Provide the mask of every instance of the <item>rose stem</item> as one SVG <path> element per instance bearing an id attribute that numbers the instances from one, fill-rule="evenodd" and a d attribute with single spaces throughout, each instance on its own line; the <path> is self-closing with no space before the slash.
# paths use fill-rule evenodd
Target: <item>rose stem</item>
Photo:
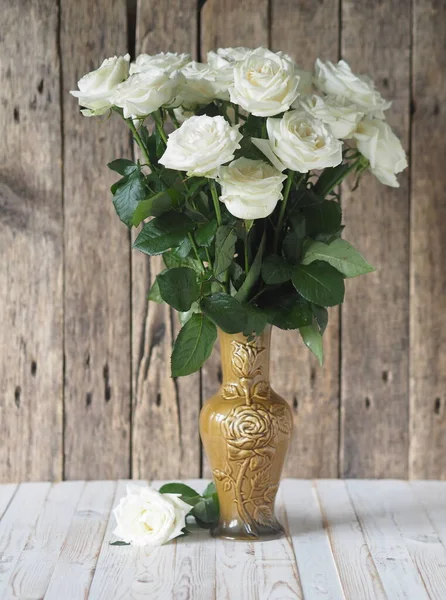
<path id="1" fill-rule="evenodd" d="M 289 195 L 295 174 L 294 171 L 289 171 L 287 181 L 285 186 L 284 195 L 275 232 L 274 243 L 274 252 L 277 252 L 279 236 L 283 225 L 287 203 Z M 303 174 L 297 179 L 297 187 L 298 187 L 304 176 Z"/>

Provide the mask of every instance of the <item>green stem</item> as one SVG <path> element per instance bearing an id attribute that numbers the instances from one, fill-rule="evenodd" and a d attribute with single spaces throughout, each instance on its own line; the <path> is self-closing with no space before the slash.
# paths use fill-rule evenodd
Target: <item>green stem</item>
<path id="1" fill-rule="evenodd" d="M 137 144 L 141 150 L 148 165 L 153 172 L 154 169 L 152 163 L 151 163 L 147 148 L 145 146 L 134 124 L 132 118 L 128 119 L 125 119 L 128 125 Z"/>
<path id="2" fill-rule="evenodd" d="M 203 262 L 201 259 L 199 254 L 197 245 L 192 234 L 193 233 L 188 233 L 188 236 L 194 251 L 196 257 L 199 262 L 200 262 L 203 272 L 206 270 Z"/>
<path id="3" fill-rule="evenodd" d="M 209 250 L 206 246 L 205 249 L 205 250 L 208 263 L 210 269 L 212 270 L 213 268 L 213 264 L 210 255 Z"/>
<path id="4" fill-rule="evenodd" d="M 164 143 L 167 145 L 167 137 L 165 133 L 163 128 L 162 121 L 158 112 L 157 110 L 156 112 L 154 112 L 152 116 L 153 116 L 158 132 Z"/>
<path id="5" fill-rule="evenodd" d="M 363 158 L 361 157 L 352 163 L 351 163 L 347 170 L 333 182 L 325 189 L 320 192 L 319 191 L 319 195 L 325 198 L 335 187 L 341 184 L 344 179 L 348 176 L 348 174 L 354 170 L 363 163 Z"/>
<path id="6" fill-rule="evenodd" d="M 218 196 L 218 192 L 217 192 L 215 180 L 211 179 L 210 180 L 210 186 L 216 217 L 218 226 L 221 226 L 222 222 L 220 203 Z"/>
<path id="7" fill-rule="evenodd" d="M 238 124 L 239 122 L 239 107 L 236 103 L 234 106 L 235 120 L 235 124 Z"/>
<path id="8" fill-rule="evenodd" d="M 181 126 L 177 118 L 176 117 L 173 109 L 168 109 L 168 111 L 167 111 L 176 129 L 177 129 Z"/>
<path id="9" fill-rule="evenodd" d="M 274 252 L 277 252 L 279 237 L 280 233 L 282 229 L 289 195 L 293 181 L 294 177 L 294 171 L 290 171 L 286 183 L 282 202 L 279 214 L 278 220 L 275 231 L 274 244 Z M 299 187 L 300 183 L 304 177 L 304 174 L 301 174 L 297 181 L 297 187 Z"/>

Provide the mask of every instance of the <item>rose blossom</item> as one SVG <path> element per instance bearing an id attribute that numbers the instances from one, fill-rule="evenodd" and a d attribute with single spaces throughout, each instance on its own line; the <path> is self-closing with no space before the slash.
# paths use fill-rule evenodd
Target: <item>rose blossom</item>
<path id="1" fill-rule="evenodd" d="M 286 113 L 281 119 L 267 118 L 268 144 L 268 152 L 278 158 L 277 168 L 281 162 L 283 167 L 306 174 L 309 170 L 336 166 L 342 162 L 342 143 L 336 139 L 323 122 L 315 119 L 304 110 L 294 110 Z M 251 139 L 255 145 L 269 157 L 265 150 L 265 140 Z"/>
<path id="2" fill-rule="evenodd" d="M 121 499 L 118 505 L 113 511 L 117 524 L 114 534 L 126 542 L 136 546 L 157 547 L 179 536 L 186 525 L 186 516 L 192 508 L 180 498 L 180 494 L 162 494 L 151 487 L 127 484 L 127 495 Z"/>
<path id="3" fill-rule="evenodd" d="M 220 165 L 231 161 L 234 157 L 234 151 L 241 147 L 239 143 L 242 137 L 237 126 L 232 126 L 221 116 L 211 117 L 203 115 L 190 117 L 179 128 L 169 135 L 166 150 L 159 162 L 169 169 L 184 171 L 190 176 L 199 176 L 216 177 Z"/>
<path id="4" fill-rule="evenodd" d="M 297 73 L 297 67 L 290 57 L 281 53 L 276 53 L 264 48 L 259 48 L 247 54 L 244 60 L 235 64 L 234 69 L 234 87 L 229 90 L 231 101 L 256 116 L 272 116 L 289 109 L 298 94 L 299 77 Z"/>
<path id="5" fill-rule="evenodd" d="M 400 187 L 395 175 L 407 167 L 407 162 L 406 155 L 400 141 L 387 123 L 378 119 L 365 119 L 359 123 L 354 136 L 358 150 L 369 160 L 371 172 L 384 184 L 393 187 Z"/>
<path id="6" fill-rule="evenodd" d="M 337 139 L 345 139 L 351 137 L 358 123 L 365 114 L 359 110 L 358 105 L 346 98 L 333 96 L 327 96 L 324 98 L 315 94 L 307 97 L 300 98 L 300 106 L 314 117 L 320 120 L 326 124 Z"/>
<path id="7" fill-rule="evenodd" d="M 194 107 L 201 104 L 207 104 L 216 98 L 225 99 L 229 99 L 227 88 L 223 78 L 219 76 L 218 71 L 213 69 L 210 65 L 193 61 L 184 67 L 181 71 L 186 79 L 181 91 L 182 104 L 188 107 Z"/>
<path id="8" fill-rule="evenodd" d="M 162 52 L 154 55 L 144 54 L 140 54 L 133 63 L 130 64 L 130 75 L 152 69 L 154 67 L 162 69 L 170 73 L 179 70 L 191 62 L 191 55 L 184 53 L 181 54 L 168 52 L 166 53 Z"/>
<path id="9" fill-rule="evenodd" d="M 79 91 L 70 91 L 70 94 L 78 98 L 79 105 L 85 108 L 81 111 L 84 116 L 95 116 L 104 114 L 111 108 L 116 90 L 117 86 L 128 77 L 130 56 L 127 54 L 124 56 L 115 56 L 104 60 L 99 68 L 84 75 L 78 82 Z"/>
<path id="10" fill-rule="evenodd" d="M 254 219 L 263 218 L 272 213 L 278 201 L 282 199 L 282 182 L 287 178 L 275 168 L 263 161 L 250 159 L 242 157 L 234 161 L 227 166 L 221 167 L 218 179 L 222 189 L 220 200 L 224 203 L 231 214 L 241 219 Z"/>
<path id="11" fill-rule="evenodd" d="M 123 109 L 123 114 L 124 118 L 135 117 L 143 117 L 150 114 L 162 106 L 168 106 L 173 104 L 176 97 L 178 85 L 182 78 L 181 74 L 177 71 L 170 73 L 159 68 L 154 67 L 149 70 L 143 71 L 130 76 L 128 79 L 119 85 L 116 91 L 114 99 L 114 104 Z"/>
<path id="12" fill-rule="evenodd" d="M 384 111 L 390 107 L 391 103 L 386 101 L 375 88 L 372 80 L 364 76 L 358 76 L 353 73 L 347 62 L 340 60 L 336 65 L 328 61 L 324 63 L 317 58 L 315 68 L 315 86 L 327 94 L 346 98 L 356 103 L 365 114 L 379 118 L 384 118 Z"/>

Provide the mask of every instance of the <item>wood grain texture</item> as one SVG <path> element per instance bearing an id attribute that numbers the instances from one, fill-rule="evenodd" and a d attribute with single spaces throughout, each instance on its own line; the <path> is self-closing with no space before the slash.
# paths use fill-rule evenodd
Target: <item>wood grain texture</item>
<path id="1" fill-rule="evenodd" d="M 110 516 L 111 504 L 114 498 L 117 483 L 110 481 L 92 481 L 86 483 L 77 506 L 61 551 L 56 564 L 49 584 L 44 596 L 45 600 L 68 600 L 86 597 L 90 587 L 107 524 Z"/>
<path id="2" fill-rule="evenodd" d="M 409 202 L 408 175 L 408 171 L 399 176 L 400 190 L 386 188 L 369 173 L 365 174 L 358 190 L 351 192 L 352 181 L 344 185 L 342 195 L 346 227 L 344 236 L 364 254 L 377 271 L 366 277 L 359 277 L 347 283 L 346 299 L 342 308 L 341 459 L 340 474 L 345 477 L 390 477 L 403 478 L 408 475 L 408 412 L 409 276 Z M 342 4 L 342 55 L 355 72 L 370 75 L 384 96 L 394 100 L 387 119 L 407 149 L 409 125 L 410 36 L 410 3 L 394 0 L 379 3 L 345 0 Z"/>
<path id="3" fill-rule="evenodd" d="M 298 331 L 285 332 L 275 329 L 272 338 L 272 358 L 271 371 L 273 388 L 292 405 L 294 416 L 294 432 L 284 472 L 284 476 L 301 477 L 337 477 L 338 471 L 339 420 L 339 309 L 331 309 L 328 328 L 324 335 L 324 346 L 325 360 L 322 368 L 304 345 Z M 290 0 L 274 0 L 271 4 L 271 49 L 285 51 L 295 59 L 301 68 L 311 70 L 317 57 L 336 61 L 338 55 L 339 21 L 339 6 L 336 0 L 317 2 L 306 1 L 297 3 Z M 317 35 L 308 35 L 312 31 L 317 31 Z"/>
<path id="4" fill-rule="evenodd" d="M 83 74 L 97 67 L 104 58 L 126 52 L 126 1 L 120 0 L 111 4 L 105 0 L 92 3 L 87 0 L 61 2 L 61 27 L 60 36 L 62 55 L 64 136 L 65 278 L 65 478 L 113 478 L 130 476 L 130 280 L 129 233 L 115 213 L 109 187 L 118 178 L 107 169 L 106 164 L 117 157 L 128 157 L 130 152 L 129 136 L 125 126 L 115 114 L 110 120 L 85 118 L 80 115 L 76 99 L 68 95 Z"/>
<path id="5" fill-rule="evenodd" d="M 200 49 L 201 59 L 205 62 L 207 51 L 221 47 L 233 47 L 242 46 L 255 48 L 259 46 L 268 46 L 269 33 L 268 4 L 268 0 L 249 0 L 242 3 L 237 0 L 207 0 L 201 11 L 201 44 Z M 217 341 L 210 359 L 203 365 L 201 393 L 203 402 L 215 394 L 222 382 L 222 376 L 219 345 Z M 211 475 L 207 459 L 203 452 L 203 476 L 210 477 Z M 251 15 L 246 19 L 246 14 Z"/>
<path id="6" fill-rule="evenodd" d="M 387 600 L 375 566 L 347 491 L 344 481 L 336 480 L 321 480 L 316 482 L 316 487 L 324 522 L 330 541 L 332 550 L 346 598 L 360 598 L 366 600 Z"/>
<path id="7" fill-rule="evenodd" d="M 1 444 L 0 481 L 55 479 L 62 477 L 63 344 L 63 271 L 62 238 L 63 227 L 61 161 L 62 134 L 60 120 L 58 30 L 58 7 L 54 0 L 37 0 L 24 2 L 2 3 L 0 26 L 0 105 L 1 109 L 0 186 L 0 359 L 0 404 Z"/>
<path id="8" fill-rule="evenodd" d="M 411 214 L 411 336 L 410 359 L 411 363 L 410 382 L 410 477 L 442 479 L 446 478 L 446 314 L 445 308 L 446 286 L 446 274 L 444 266 L 446 262 L 445 227 L 446 219 L 446 183 L 444 130 L 446 126 L 446 113 L 442 106 L 446 91 L 446 53 L 444 43 L 446 32 L 446 3 L 440 0 L 416 0 L 413 4 L 413 84 Z"/>
<path id="9" fill-rule="evenodd" d="M 135 251 L 132 255 L 132 290 L 133 434 L 133 476 L 138 478 L 175 477 L 191 477 L 200 475 L 200 446 L 198 428 L 198 418 L 200 406 L 200 374 L 195 374 L 175 381 L 170 378 L 170 358 L 173 340 L 178 330 L 177 317 L 167 305 L 160 305 L 147 301 L 147 294 L 156 276 L 164 267 L 161 257 L 150 258 Z M 192 0 L 163 3 L 150 3 L 140 0 L 137 7 L 136 52 L 153 53 L 164 51 L 189 52 L 192 56 L 196 56 L 197 18 L 196 4 Z"/>

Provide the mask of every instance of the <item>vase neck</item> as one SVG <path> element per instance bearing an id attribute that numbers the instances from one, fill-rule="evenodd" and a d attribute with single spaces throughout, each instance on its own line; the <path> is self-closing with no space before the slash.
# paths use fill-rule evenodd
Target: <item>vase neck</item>
<path id="1" fill-rule="evenodd" d="M 227 334 L 220 330 L 219 334 L 221 354 L 223 384 L 236 381 L 244 378 L 258 381 L 262 380 L 269 381 L 270 344 L 271 334 L 271 327 L 267 326 L 262 334 L 251 339 L 249 339 L 241 333 L 235 334 Z"/>

